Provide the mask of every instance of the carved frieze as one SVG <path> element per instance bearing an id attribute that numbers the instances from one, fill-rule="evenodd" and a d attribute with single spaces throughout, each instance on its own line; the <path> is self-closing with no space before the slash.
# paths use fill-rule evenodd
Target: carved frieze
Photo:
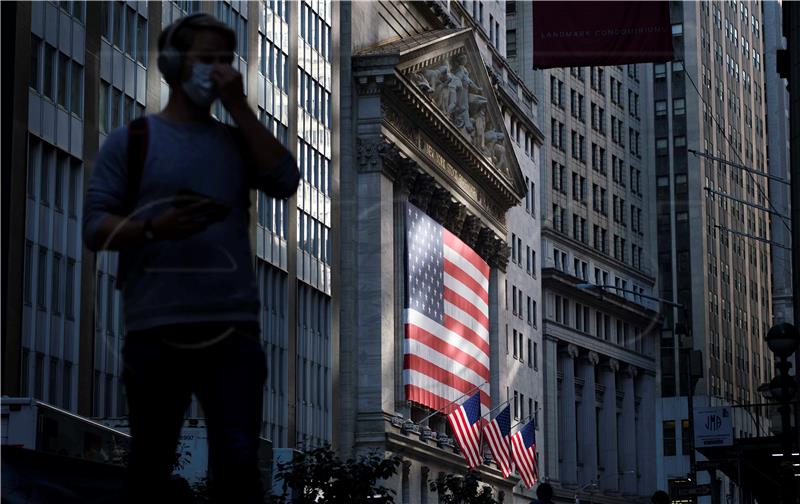
<path id="1" fill-rule="evenodd" d="M 475 69 L 470 70 L 467 56 L 462 49 L 443 61 L 439 60 L 410 72 L 409 79 L 456 127 L 498 171 L 508 174 L 507 158 L 508 154 L 503 124 L 498 124 L 488 113 L 487 108 L 489 101 L 485 95 L 491 91 L 480 86 L 471 78 Z"/>
<path id="2" fill-rule="evenodd" d="M 418 141 L 418 137 L 419 129 L 412 124 L 406 117 L 399 113 L 393 108 L 382 104 L 381 108 L 383 117 L 386 124 L 392 127 L 395 131 L 408 140 L 411 145 L 416 145 Z"/>

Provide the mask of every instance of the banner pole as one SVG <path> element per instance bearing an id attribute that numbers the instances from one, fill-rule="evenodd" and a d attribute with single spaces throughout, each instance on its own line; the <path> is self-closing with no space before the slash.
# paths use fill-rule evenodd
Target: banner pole
<path id="1" fill-rule="evenodd" d="M 507 399 L 506 401 L 505 401 L 496 407 L 492 409 L 485 414 L 480 417 L 483 418 L 492 413 L 503 406 L 510 403 L 509 402 Z"/>
<path id="2" fill-rule="evenodd" d="M 474 387 L 468 392 L 462 395 L 456 399 L 450 402 L 443 407 L 437 410 L 425 417 L 417 423 L 421 424 L 436 414 L 443 411 L 451 405 L 462 399 L 464 397 L 472 394 L 476 390 L 480 389 L 484 385 L 489 382 L 485 381 L 479 385 Z"/>

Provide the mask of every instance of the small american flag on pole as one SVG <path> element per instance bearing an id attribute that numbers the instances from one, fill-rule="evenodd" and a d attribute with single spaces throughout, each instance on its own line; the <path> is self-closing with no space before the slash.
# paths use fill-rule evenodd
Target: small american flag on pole
<path id="1" fill-rule="evenodd" d="M 511 443 L 512 457 L 519 473 L 526 487 L 531 488 L 535 485 L 539 478 L 537 459 L 536 454 L 535 425 L 533 419 L 511 437 Z"/>
<path id="2" fill-rule="evenodd" d="M 435 410 L 443 410 L 446 415 L 455 408 L 455 401 L 490 380 L 489 314 L 489 266 L 478 254 L 450 232 L 409 202 L 406 206 L 406 295 L 403 381 L 407 399 Z M 485 413 L 491 405 L 489 393 L 480 391 L 481 412 Z"/>
<path id="3" fill-rule="evenodd" d="M 495 417 L 484 429 L 486 439 L 492 452 L 494 458 L 502 472 L 504 477 L 508 477 L 512 473 L 511 458 L 508 439 L 510 432 L 510 406 L 507 406 L 504 410 Z"/>
<path id="4" fill-rule="evenodd" d="M 480 392 L 477 392 L 450 414 L 447 417 L 456 439 L 469 467 L 472 469 L 478 467 L 483 462 L 482 452 L 481 427 L 482 423 L 480 401 Z"/>

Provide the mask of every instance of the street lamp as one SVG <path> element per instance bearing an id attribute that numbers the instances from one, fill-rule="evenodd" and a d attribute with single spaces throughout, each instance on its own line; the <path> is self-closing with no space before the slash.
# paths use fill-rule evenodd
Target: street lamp
<path id="1" fill-rule="evenodd" d="M 766 341 L 769 348 L 779 359 L 784 360 L 788 358 L 791 354 L 795 352 L 800 342 L 800 335 L 795 327 L 788 323 L 782 323 L 774 326 L 769 330 L 766 337 Z"/>
<path id="2" fill-rule="evenodd" d="M 790 413 L 790 402 L 794 399 L 797 392 L 797 384 L 794 377 L 789 374 L 791 367 L 788 357 L 796 351 L 800 342 L 800 334 L 793 325 L 786 323 L 774 325 L 768 332 L 766 338 L 767 345 L 777 359 L 776 366 L 778 373 L 768 384 L 768 389 L 772 397 L 780 403 L 779 409 L 781 416 L 781 433 L 784 455 L 788 458 L 793 451 L 793 442 Z M 784 503 L 792 502 L 791 484 L 784 484 Z"/>

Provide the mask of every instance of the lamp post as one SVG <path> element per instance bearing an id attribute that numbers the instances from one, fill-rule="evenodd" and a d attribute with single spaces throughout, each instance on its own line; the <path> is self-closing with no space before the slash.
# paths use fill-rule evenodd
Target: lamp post
<path id="1" fill-rule="evenodd" d="M 771 396 L 780 403 L 779 410 L 781 417 L 781 434 L 784 458 L 788 461 L 793 451 L 793 439 L 790 412 L 790 404 L 795 398 L 797 391 L 797 383 L 794 377 L 789 374 L 791 363 L 788 358 L 796 351 L 800 342 L 800 333 L 792 324 L 782 323 L 772 327 L 768 332 L 766 338 L 767 345 L 776 357 L 776 366 L 778 373 L 773 377 L 768 386 Z M 791 485 L 788 480 L 783 486 L 784 492 L 783 501 L 787 504 L 792 501 L 794 493 L 791 488 L 796 486 L 792 480 Z M 788 471 L 784 471 L 785 477 L 795 479 L 788 475 Z"/>
<path id="2" fill-rule="evenodd" d="M 610 290 L 632 294 L 641 298 L 649 299 L 674 308 L 681 309 L 683 324 L 675 324 L 675 334 L 680 333 L 685 335 L 689 345 L 692 345 L 692 329 L 689 320 L 687 305 L 667 299 L 644 294 L 628 289 L 618 287 L 614 285 L 603 284 L 577 283 L 576 288 L 586 290 L 598 289 L 603 291 Z M 694 441 L 694 411 L 693 407 L 694 383 L 695 376 L 692 372 L 691 358 L 692 354 L 691 346 L 679 349 L 686 363 L 688 383 L 687 400 L 689 431 L 691 442 L 689 475 L 693 484 L 697 484 L 696 469 L 696 459 Z M 702 372 L 702 365 L 697 371 Z"/>

